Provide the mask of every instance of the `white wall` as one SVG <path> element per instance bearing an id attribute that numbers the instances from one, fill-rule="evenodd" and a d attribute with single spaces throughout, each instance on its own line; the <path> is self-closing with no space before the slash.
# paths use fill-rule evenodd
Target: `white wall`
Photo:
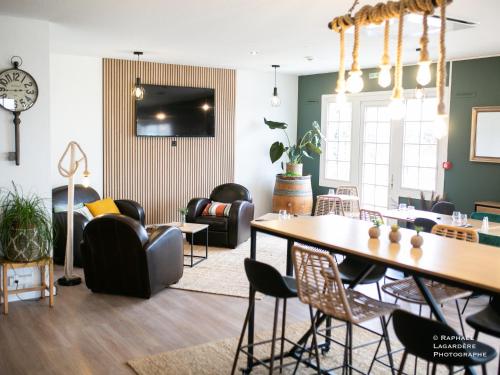
<path id="1" fill-rule="evenodd" d="M 298 77 L 293 75 L 278 74 L 278 91 L 281 101 L 281 107 L 271 107 L 270 100 L 274 83 L 274 73 L 264 73 L 238 69 L 236 79 L 236 108 L 235 131 L 235 182 L 246 186 L 252 193 L 255 205 L 255 217 L 271 211 L 272 205 L 272 196 L 276 173 L 281 173 L 281 167 L 279 161 L 272 165 L 269 156 L 269 148 L 273 142 L 280 140 L 286 145 L 286 138 L 282 130 L 270 130 L 263 122 L 264 117 L 272 120 L 285 122 L 289 125 L 288 132 L 291 142 L 296 141 L 297 125 Z"/>
<path id="2" fill-rule="evenodd" d="M 21 186 L 25 192 L 32 192 L 50 200 L 51 194 L 51 188 L 49 179 L 50 173 L 49 167 L 51 147 L 49 113 L 49 26 L 48 22 L 19 18 L 0 16 L 0 70 L 11 68 L 10 60 L 13 55 L 17 55 L 23 58 L 23 64 L 20 68 L 31 74 L 37 82 L 39 90 L 38 100 L 31 109 L 21 113 L 20 136 L 20 147 L 21 151 L 20 166 L 16 166 L 14 161 L 7 161 L 7 152 L 14 152 L 14 137 L 13 114 L 0 108 L 0 187 L 9 187 L 12 181 Z"/>
<path id="3" fill-rule="evenodd" d="M 103 150 L 102 135 L 103 131 L 102 98 L 102 59 L 95 57 L 76 56 L 56 54 L 50 54 L 50 60 L 51 128 L 52 152 L 50 165 L 51 175 L 50 184 L 54 187 L 67 184 L 67 180 L 58 173 L 57 164 L 69 141 L 73 140 L 79 143 L 87 155 L 89 163 L 88 167 L 91 174 L 91 185 L 102 197 L 103 177 Z M 74 182 L 79 183 L 82 177 L 83 167 L 82 168 Z"/>
<path id="4" fill-rule="evenodd" d="M 49 23 L 37 20 L 0 16 L 0 72 L 11 67 L 10 60 L 12 55 L 17 55 L 23 58 L 23 64 L 20 68 L 31 74 L 37 82 L 39 91 L 38 99 L 32 108 L 21 114 L 20 135 L 20 146 L 21 152 L 20 165 L 16 167 L 15 162 L 7 160 L 7 153 L 14 151 L 14 135 L 13 114 L 0 108 L 0 188 L 10 188 L 12 180 L 27 193 L 34 193 L 45 199 L 48 211 L 51 205 L 50 158 L 51 148 L 49 99 L 50 95 L 49 84 L 49 49 L 50 45 L 49 34 Z M 13 276 L 20 281 L 19 288 L 32 286 L 35 282 L 39 282 L 39 270 L 35 269 L 29 269 L 9 270 L 8 277 Z M 34 298 L 39 296 L 39 292 L 22 293 L 23 298 Z M 17 296 L 11 295 L 9 301 L 17 301 Z"/>

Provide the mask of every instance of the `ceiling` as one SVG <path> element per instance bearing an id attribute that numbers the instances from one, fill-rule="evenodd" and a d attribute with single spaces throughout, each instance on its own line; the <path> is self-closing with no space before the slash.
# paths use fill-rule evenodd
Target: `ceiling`
<path id="1" fill-rule="evenodd" d="M 327 23 L 336 15 L 344 14 L 352 4 L 351 0 L 121 0 L 0 0 L 0 14 L 46 20 L 51 22 L 51 52 L 57 53 L 133 59 L 132 50 L 141 50 L 145 52 L 144 60 L 192 65 L 210 66 L 271 71 L 270 64 L 281 64 L 281 73 L 306 74 L 338 70 L 338 35 L 327 28 Z M 456 0 L 448 7 L 448 16 L 478 23 L 474 28 L 448 32 L 447 47 L 449 59 L 457 59 L 500 54 L 500 45 L 498 16 L 500 9 L 500 0 Z M 360 64 L 364 67 L 377 66 L 380 59 L 382 42 L 381 32 L 371 36 L 365 33 L 361 38 Z M 405 41 L 404 61 L 411 64 L 417 61 L 418 36 L 406 36 Z M 432 35 L 430 46 L 432 58 L 437 58 L 437 35 Z M 352 34 L 346 38 L 349 51 L 352 45 Z M 378 1 L 361 0 L 361 5 L 374 4 Z M 258 51 L 257 55 L 251 55 L 249 51 Z M 311 62 L 305 57 L 312 57 Z"/>

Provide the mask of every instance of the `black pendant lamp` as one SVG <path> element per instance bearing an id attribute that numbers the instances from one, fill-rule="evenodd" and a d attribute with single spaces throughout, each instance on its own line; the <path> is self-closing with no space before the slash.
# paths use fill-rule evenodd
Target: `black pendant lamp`
<path id="1" fill-rule="evenodd" d="M 138 73 L 138 68 L 140 56 L 144 53 L 140 51 L 134 51 L 134 55 L 138 56 L 137 57 L 136 71 L 137 75 L 135 84 L 132 90 L 132 95 L 134 99 L 139 101 L 143 99 L 145 91 L 144 88 L 141 83 L 141 80 Z"/>
<path id="2" fill-rule="evenodd" d="M 275 82 L 273 90 L 273 94 L 271 98 L 271 106 L 275 107 L 279 107 L 281 104 L 281 100 L 279 96 L 278 97 L 277 82 L 277 68 L 281 67 L 279 66 L 281 65 L 272 65 L 272 66 L 274 69 L 274 80 Z"/>

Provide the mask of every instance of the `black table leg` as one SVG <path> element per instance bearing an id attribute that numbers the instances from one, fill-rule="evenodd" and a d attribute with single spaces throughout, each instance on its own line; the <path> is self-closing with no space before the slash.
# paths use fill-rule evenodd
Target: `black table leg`
<path id="1" fill-rule="evenodd" d="M 248 373 L 252 370 L 253 364 L 253 356 L 254 352 L 253 348 L 254 340 L 254 329 L 255 309 L 251 309 L 251 311 L 248 322 L 248 349 L 247 364 L 246 373 Z M 256 237 L 257 231 L 253 228 L 251 228 L 250 257 L 252 260 L 256 260 Z M 255 293 L 252 287 L 250 285 L 249 296 L 249 306 L 252 306 L 255 302 Z"/>
<path id="2" fill-rule="evenodd" d="M 208 226 L 206 229 L 206 253 L 205 257 L 207 260 L 208 256 Z"/>
<path id="3" fill-rule="evenodd" d="M 293 275 L 293 269 L 292 252 L 292 248 L 294 244 L 294 241 L 290 239 L 288 239 L 287 242 L 287 256 L 286 271 L 286 275 L 292 277 Z"/>
<path id="4" fill-rule="evenodd" d="M 194 234 L 191 239 L 191 243 L 190 258 L 190 266 L 193 267 L 193 248 L 194 238 Z"/>

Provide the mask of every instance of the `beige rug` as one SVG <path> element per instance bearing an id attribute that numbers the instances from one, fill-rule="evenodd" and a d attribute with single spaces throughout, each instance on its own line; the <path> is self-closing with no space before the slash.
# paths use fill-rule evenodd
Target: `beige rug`
<path id="1" fill-rule="evenodd" d="M 183 276 L 179 282 L 170 287 L 180 289 L 215 294 L 248 298 L 249 287 L 244 268 L 244 259 L 250 256 L 250 239 L 235 249 L 228 249 L 213 247 L 209 247 L 208 258 L 192 268 L 185 266 Z M 272 265 L 277 268 L 280 272 L 284 273 L 286 265 L 286 241 L 275 237 L 263 234 L 259 234 L 257 240 L 258 251 L 257 252 L 257 259 L 264 262 Z M 205 255 L 205 246 L 195 246 L 195 255 Z M 189 254 L 190 250 L 190 245 L 185 243 L 185 254 Z M 185 257 L 185 263 L 188 263 L 190 257 Z"/>
<path id="2" fill-rule="evenodd" d="M 223 375 L 230 374 L 238 337 L 172 351 L 129 361 L 128 365 L 139 375 Z M 367 347 L 357 349 L 353 353 L 353 366 L 364 372 L 368 370 L 377 345 L 372 345 Z M 333 344 L 332 349 L 325 355 L 320 357 L 322 368 L 326 369 L 338 366 L 342 363 L 343 355 L 343 349 Z M 376 335 L 355 326 L 353 334 L 354 346 L 377 339 Z M 299 323 L 287 327 L 287 336 L 293 340 L 299 338 L 310 326 L 306 323 Z M 371 374 L 378 375 L 390 374 L 390 370 L 382 365 L 376 363 L 373 368 Z M 257 346 L 256 354 L 262 358 L 270 355 L 270 345 Z M 343 342 L 345 337 L 345 329 L 342 327 L 334 330 L 334 338 Z M 404 369 L 413 374 L 414 359 L 410 355 Z M 292 374 L 295 362 L 293 359 L 287 358 L 284 363 L 294 363 L 283 371 L 284 374 Z M 316 374 L 313 370 L 301 365 L 296 374 Z M 424 374 L 426 370 L 426 365 L 421 359 L 418 363 L 418 374 Z M 264 374 L 268 372 L 262 365 L 253 369 L 252 374 Z M 271 338 L 271 332 L 257 334 L 256 340 L 264 340 Z M 399 366 L 402 351 L 394 355 L 395 365 Z M 246 359 L 241 354 L 237 368 L 244 367 Z M 393 350 L 400 348 L 400 343 L 392 341 Z M 381 346 L 379 354 L 386 354 L 385 346 Z M 448 373 L 443 368 L 438 373 Z"/>

